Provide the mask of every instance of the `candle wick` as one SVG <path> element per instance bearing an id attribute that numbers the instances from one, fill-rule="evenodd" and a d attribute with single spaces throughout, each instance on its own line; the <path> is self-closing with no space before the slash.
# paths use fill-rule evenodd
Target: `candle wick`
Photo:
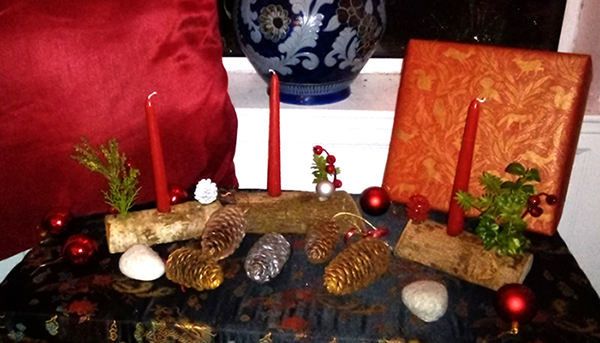
<path id="1" fill-rule="evenodd" d="M 269 69 L 268 71 L 273 74 L 276 74 L 276 71 L 272 69 Z"/>
<path id="2" fill-rule="evenodd" d="M 157 95 L 157 92 L 154 92 L 150 94 L 147 98 L 149 100 L 155 95 Z"/>
<path id="3" fill-rule="evenodd" d="M 477 101 L 481 103 L 487 102 L 485 101 L 488 100 L 484 97 L 485 98 L 477 98 Z"/>

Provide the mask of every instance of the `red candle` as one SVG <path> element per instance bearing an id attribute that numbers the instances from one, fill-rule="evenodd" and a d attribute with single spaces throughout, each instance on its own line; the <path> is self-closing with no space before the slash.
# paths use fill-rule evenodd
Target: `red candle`
<path id="1" fill-rule="evenodd" d="M 486 100 L 474 99 L 471 103 L 468 110 L 460 152 L 450 201 L 447 228 L 447 233 L 451 236 L 456 236 L 462 233 L 464 229 L 464 210 L 460 207 L 455 199 L 457 191 L 467 191 L 470 179 L 477 129 L 480 113 L 480 105 Z"/>
<path id="2" fill-rule="evenodd" d="M 171 208 L 169 198 L 165 168 L 161 143 L 158 125 L 156 117 L 155 106 L 151 99 L 156 93 L 156 91 L 147 97 L 145 108 L 147 121 L 153 169 L 157 207 L 158 212 L 165 213 L 170 212 Z"/>
<path id="3" fill-rule="evenodd" d="M 280 90 L 279 79 L 275 71 L 271 70 L 272 75 L 270 85 L 270 110 L 269 133 L 268 171 L 267 192 L 269 196 L 276 197 L 281 194 L 281 183 L 280 160 Z"/>

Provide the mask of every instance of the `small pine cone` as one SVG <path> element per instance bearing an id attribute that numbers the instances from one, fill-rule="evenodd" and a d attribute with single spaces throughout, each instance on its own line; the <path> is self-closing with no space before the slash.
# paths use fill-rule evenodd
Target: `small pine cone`
<path id="1" fill-rule="evenodd" d="M 280 273 L 283 267 L 290 255 L 291 251 L 291 247 L 289 243 L 281 234 L 273 233 L 269 233 L 261 237 L 251 248 L 246 258 L 244 266 L 248 277 L 257 282 L 264 283 L 269 281 Z"/>
<path id="2" fill-rule="evenodd" d="M 206 224 L 205 228 L 202 235 L 201 248 L 203 253 L 210 259 L 220 260 L 229 256 L 238 248 L 245 235 L 245 231 L 246 221 L 244 213 L 238 205 L 227 205 L 213 213 Z"/>
<path id="3" fill-rule="evenodd" d="M 324 284 L 329 292 L 336 295 L 348 294 L 361 289 L 369 285 L 375 281 L 387 271 L 390 263 L 391 253 L 387 244 L 380 239 L 367 237 L 351 245 L 334 258 L 325 269 L 324 280 Z"/>
<path id="4" fill-rule="evenodd" d="M 179 248 L 169 255 L 165 268 L 167 278 L 172 281 L 189 288 L 194 288 L 199 291 L 214 289 L 218 287 L 223 282 L 224 276 L 221 267 L 213 260 L 205 260 L 202 251 L 187 248 Z"/>
<path id="5" fill-rule="evenodd" d="M 335 221 L 327 221 L 325 222 L 321 222 L 313 226 L 309 232 L 307 233 L 305 247 L 305 252 L 310 263 L 319 264 L 326 262 L 333 254 L 334 250 L 339 238 L 339 227 Z"/>

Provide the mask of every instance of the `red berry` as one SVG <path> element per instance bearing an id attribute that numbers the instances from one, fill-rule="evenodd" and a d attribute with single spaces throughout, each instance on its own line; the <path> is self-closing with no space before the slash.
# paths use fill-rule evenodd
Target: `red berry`
<path id="1" fill-rule="evenodd" d="M 558 197 L 555 195 L 547 195 L 546 198 L 546 202 L 550 205 L 555 205 L 558 201 Z"/>
<path id="2" fill-rule="evenodd" d="M 529 213 L 534 217 L 540 217 L 543 213 L 543 209 L 540 207 L 536 206 L 534 207 L 530 207 L 529 209 Z"/>
<path id="3" fill-rule="evenodd" d="M 529 207 L 537 207 L 541 204 L 541 200 L 539 196 L 538 195 L 534 195 L 529 197 L 528 202 Z"/>
<path id="4" fill-rule="evenodd" d="M 334 174 L 335 170 L 335 167 L 333 165 L 329 164 L 330 165 L 327 165 L 325 169 L 328 174 Z"/>
<path id="5" fill-rule="evenodd" d="M 338 179 L 335 179 L 333 183 L 335 188 L 341 188 L 342 186 L 342 181 Z"/>
<path id="6" fill-rule="evenodd" d="M 317 145 L 313 147 L 313 153 L 317 155 L 319 155 L 323 152 L 323 148 L 319 145 Z"/>
<path id="7" fill-rule="evenodd" d="M 326 159 L 327 162 L 332 165 L 336 162 L 336 159 L 334 155 L 328 155 Z"/>

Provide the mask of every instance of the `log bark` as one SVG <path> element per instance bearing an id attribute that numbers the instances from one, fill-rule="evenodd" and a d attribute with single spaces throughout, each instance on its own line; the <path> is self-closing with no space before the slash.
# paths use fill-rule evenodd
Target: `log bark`
<path id="1" fill-rule="evenodd" d="M 116 253 L 125 251 L 130 247 L 136 244 L 152 245 L 197 238 L 202 234 L 205 224 L 211 215 L 222 206 L 217 201 L 205 206 L 196 201 L 192 201 L 173 206 L 170 213 L 160 213 L 155 209 L 146 210 L 129 213 L 127 217 L 120 215 L 109 215 L 105 217 L 105 225 L 108 245 L 110 253 Z"/>
<path id="2" fill-rule="evenodd" d="M 452 237 L 446 234 L 446 225 L 430 221 L 416 224 L 411 221 L 406 227 L 394 250 L 395 255 L 442 271 L 473 283 L 495 290 L 508 283 L 522 283 L 529 272 L 533 261 L 533 255 L 529 253 L 518 256 L 499 256 L 493 251 L 485 250 L 480 237 L 464 231 L 460 236 Z"/>
<path id="3" fill-rule="evenodd" d="M 344 191 L 336 191 L 331 198 L 321 202 L 315 192 L 283 192 L 279 197 L 269 197 L 266 192 L 248 192 L 236 191 L 235 195 L 237 204 L 246 211 L 246 233 L 268 233 L 272 232 L 305 234 L 311 226 L 323 220 L 330 220 L 335 215 L 341 212 L 348 212 L 360 216 L 360 212 L 353 198 Z M 209 218 L 221 205 L 217 202 L 207 205 L 203 205 L 196 201 L 192 201 L 173 206 L 170 213 L 160 213 L 154 209 L 129 213 L 127 217 L 119 215 L 109 215 L 105 217 L 105 223 L 109 252 L 116 253 L 125 251 L 130 247 L 136 244 L 152 245 L 196 238 L 200 237 Z M 348 216 L 336 219 L 341 232 L 345 232 L 352 226 L 364 228 L 363 222 Z"/>
<path id="4" fill-rule="evenodd" d="M 348 193 L 336 190 L 330 199 L 321 202 L 315 192 L 283 192 L 279 197 L 269 197 L 266 192 L 236 192 L 237 204 L 246 211 L 247 226 L 246 231 L 250 233 L 268 233 L 272 232 L 304 234 L 312 226 L 324 220 L 330 220 L 335 215 L 342 212 L 348 212 L 360 216 L 360 212 L 355 201 Z M 348 216 L 342 216 L 335 220 L 340 227 L 340 231 L 346 232 L 352 226 L 364 227 L 363 222 Z"/>

